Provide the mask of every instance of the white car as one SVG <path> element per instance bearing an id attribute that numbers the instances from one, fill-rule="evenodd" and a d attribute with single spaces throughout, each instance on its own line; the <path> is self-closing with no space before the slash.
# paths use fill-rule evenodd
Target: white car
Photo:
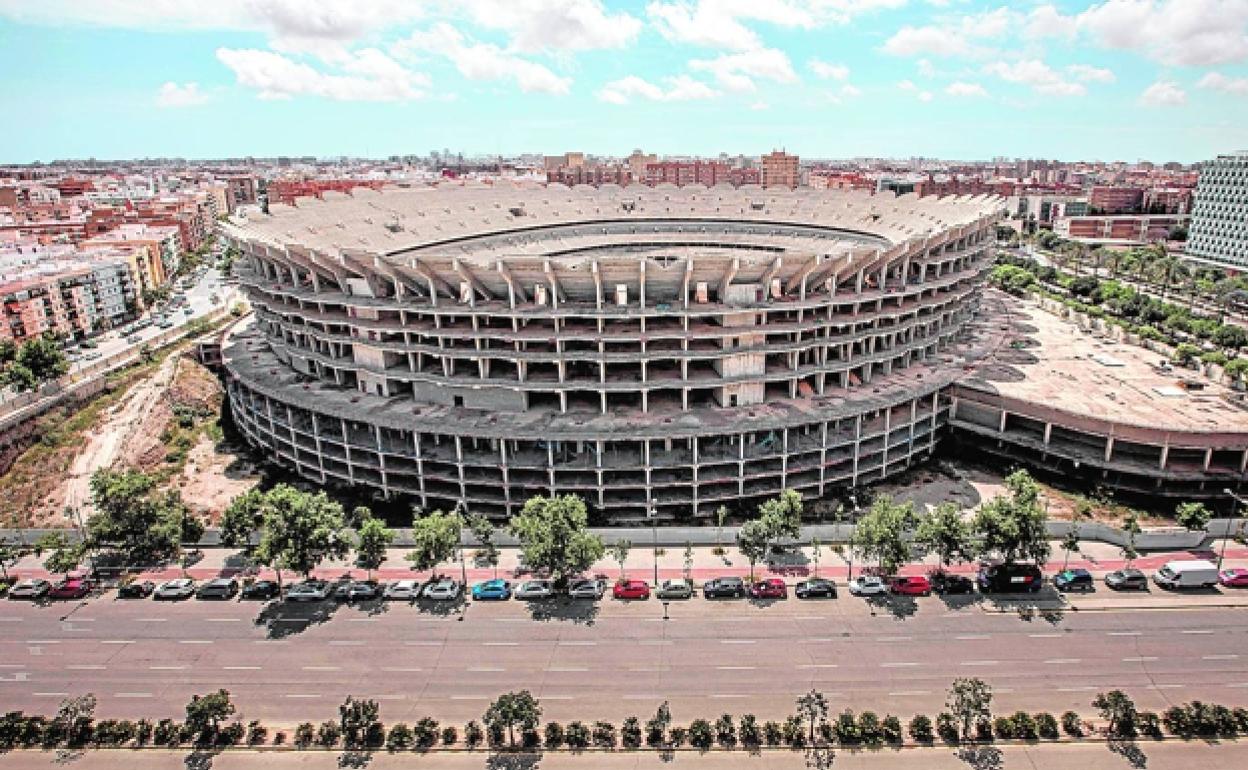
<path id="1" fill-rule="evenodd" d="M 848 582 L 848 586 L 849 590 L 852 595 L 863 596 L 880 595 L 887 594 L 889 590 L 887 582 L 877 576 L 865 575 L 853 579 Z"/>
<path id="2" fill-rule="evenodd" d="M 171 600 L 176 601 L 189 598 L 195 593 L 195 584 L 193 580 L 186 578 L 180 578 L 167 581 L 158 586 L 152 594 L 153 600 Z"/>
<path id="3" fill-rule="evenodd" d="M 550 598 L 554 593 L 552 581 L 544 579 L 535 579 L 526 581 L 518 585 L 514 593 L 515 598 L 521 600 L 538 600 Z"/>
<path id="4" fill-rule="evenodd" d="M 436 601 L 452 601 L 458 598 L 461 592 L 460 584 L 456 580 L 444 578 L 434 582 L 428 583 L 421 592 L 421 596 L 425 599 Z"/>
<path id="5" fill-rule="evenodd" d="M 605 581 L 593 579 L 581 579 L 572 581 L 568 587 L 567 593 L 570 598 L 602 599 L 606 586 Z"/>
<path id="6" fill-rule="evenodd" d="M 326 600 L 332 591 L 330 584 L 323 580 L 311 579 L 300 582 L 289 588 L 286 593 L 286 600 L 293 602 L 312 602 Z"/>
<path id="7" fill-rule="evenodd" d="M 420 594 L 420 584 L 418 580 L 403 579 L 395 582 L 387 586 L 382 597 L 387 600 L 413 600 Z"/>

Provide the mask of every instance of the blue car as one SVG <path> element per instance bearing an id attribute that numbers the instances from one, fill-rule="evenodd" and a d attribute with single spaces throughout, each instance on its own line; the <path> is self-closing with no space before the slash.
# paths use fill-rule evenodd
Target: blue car
<path id="1" fill-rule="evenodd" d="M 508 581 L 501 579 L 493 579 L 474 585 L 472 589 L 472 596 L 474 601 L 489 600 L 508 600 L 511 596 L 511 588 Z"/>

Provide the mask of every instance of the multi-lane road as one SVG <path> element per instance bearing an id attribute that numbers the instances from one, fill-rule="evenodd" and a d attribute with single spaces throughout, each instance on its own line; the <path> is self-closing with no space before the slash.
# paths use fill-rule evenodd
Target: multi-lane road
<path id="1" fill-rule="evenodd" d="M 826 692 L 834 706 L 910 715 L 941 711 L 949 681 L 958 676 L 980 676 L 995 687 L 997 711 L 1073 709 L 1091 715 L 1090 701 L 1098 689 L 1123 688 L 1148 710 L 1195 698 L 1233 705 L 1248 705 L 1248 607 L 1188 606 L 1181 599 L 1139 610 L 1130 600 L 1102 602 L 1089 610 L 1036 615 L 982 602 L 959 606 L 935 596 L 874 606 L 850 596 L 828 601 L 782 600 L 766 606 L 740 601 L 672 603 L 667 621 L 658 602 L 531 606 L 516 601 L 445 610 L 392 602 L 365 607 L 193 601 L 177 604 L 115 599 L 111 593 L 82 602 L 33 605 L 10 601 L 0 606 L 0 698 L 7 708 L 49 713 L 66 695 L 91 691 L 99 697 L 101 717 L 178 716 L 191 695 L 220 687 L 229 688 L 244 717 L 281 725 L 330 718 L 347 694 L 377 698 L 385 721 L 412 720 L 427 715 L 452 722 L 478 718 L 491 698 L 506 689 L 529 688 L 542 699 L 547 717 L 563 720 L 647 716 L 666 699 L 680 721 L 730 712 L 780 718 L 792 711 L 794 697 L 813 687 Z"/>

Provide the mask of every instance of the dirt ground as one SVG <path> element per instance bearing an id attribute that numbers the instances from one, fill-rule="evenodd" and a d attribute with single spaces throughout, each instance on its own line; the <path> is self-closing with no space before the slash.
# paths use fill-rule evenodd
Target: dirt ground
<path id="1" fill-rule="evenodd" d="M 214 441 L 203 435 L 190 451 L 185 468 L 173 481 L 173 486 L 181 492 L 184 500 L 192 511 L 215 523 L 232 499 L 256 486 L 262 480 L 259 470 L 243 451 Z"/>

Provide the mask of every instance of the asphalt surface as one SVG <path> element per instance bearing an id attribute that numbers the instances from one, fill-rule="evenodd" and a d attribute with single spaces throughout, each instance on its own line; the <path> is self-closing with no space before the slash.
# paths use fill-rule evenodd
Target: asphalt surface
<path id="1" fill-rule="evenodd" d="M 54 752 L 16 752 L 0 756 L 0 770 L 15 770 L 36 767 L 68 766 L 84 770 L 181 770 L 210 767 L 214 770 L 338 770 L 343 767 L 365 767 L 375 770 L 430 766 L 444 770 L 634 770 L 642 768 L 677 768 L 695 770 L 787 770 L 811 767 L 801 752 L 765 751 L 755 756 L 744 751 L 678 752 L 666 758 L 652 752 L 602 752 L 493 755 L 482 752 L 442 753 L 424 756 L 408 752 L 393 754 L 379 752 L 358 765 L 339 752 L 260 752 L 240 750 L 208 755 L 187 752 L 120 750 L 71 755 L 69 761 L 58 761 Z M 1248 744 L 1162 741 L 1147 741 L 1109 746 L 1101 741 L 1074 743 L 976 747 L 962 750 L 946 747 L 867 751 L 835 750 L 832 767 L 838 770 L 1062 770 L 1126 770 L 1133 767 L 1166 770 L 1197 767 L 1201 770 L 1240 770 L 1248 765 Z"/>
<path id="2" fill-rule="evenodd" d="M 995 711 L 1073 709 L 1089 715 L 1096 690 L 1125 688 L 1145 710 L 1196 698 L 1233 705 L 1248 705 L 1248 606 L 1195 606 L 1220 597 L 1175 598 L 1162 605 L 1138 605 L 1130 595 L 1104 596 L 1087 611 L 1031 612 L 1021 605 L 928 597 L 872 603 L 843 593 L 837 600 L 755 603 L 737 600 L 672 602 L 666 621 L 659 601 L 529 605 L 516 601 L 445 608 L 383 602 L 364 607 L 228 601 L 168 603 L 103 597 L 42 605 L 7 600 L 0 608 L 0 697 L 6 708 L 50 713 L 67 694 L 96 693 L 101 717 L 179 716 L 190 696 L 223 686 L 231 691 L 243 717 L 280 725 L 330 718 L 347 694 L 377 698 L 385 721 L 414 720 L 427 715 L 449 722 L 479 718 L 487 703 L 501 691 L 527 687 L 541 698 L 547 717 L 562 720 L 646 716 L 667 699 L 678 722 L 728 712 L 777 719 L 791 713 L 795 697 L 813 687 L 825 691 L 835 708 L 871 709 L 903 716 L 941 711 L 949 682 L 957 676 L 980 676 L 996 688 Z"/>

